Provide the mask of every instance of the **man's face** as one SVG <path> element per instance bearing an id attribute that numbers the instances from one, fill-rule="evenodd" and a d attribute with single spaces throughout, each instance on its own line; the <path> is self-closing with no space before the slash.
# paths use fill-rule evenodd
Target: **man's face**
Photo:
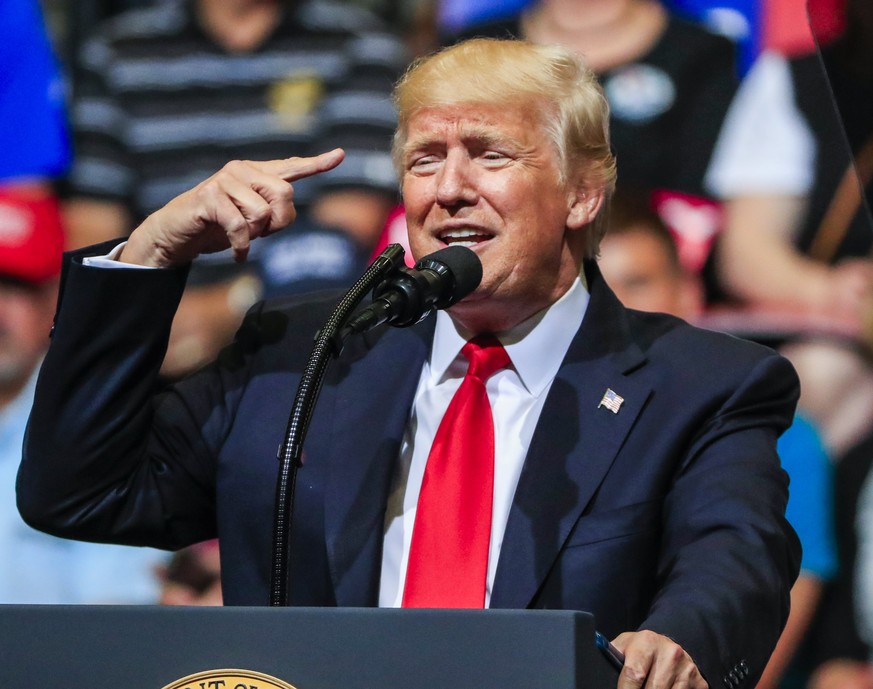
<path id="1" fill-rule="evenodd" d="M 418 258 L 455 243 L 469 246 L 483 262 L 483 278 L 480 287 L 450 312 L 471 330 L 502 330 L 517 324 L 558 299 L 577 276 L 585 224 L 593 218 L 598 204 L 579 199 L 574 184 L 561 184 L 558 155 L 535 109 L 482 104 L 425 107 L 410 119 L 403 155 L 402 187 L 413 256 Z"/>
<path id="2" fill-rule="evenodd" d="M 0 398 L 5 394 L 14 395 L 29 377 L 49 343 L 49 335 L 54 309 L 54 290 L 48 287 L 31 287 L 0 281 Z"/>

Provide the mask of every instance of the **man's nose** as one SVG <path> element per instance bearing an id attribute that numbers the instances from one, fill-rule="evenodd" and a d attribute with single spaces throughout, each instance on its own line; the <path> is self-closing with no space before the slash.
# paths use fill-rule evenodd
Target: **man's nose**
<path id="1" fill-rule="evenodd" d="M 447 157 L 438 174 L 437 183 L 437 202 L 443 206 L 467 205 L 476 203 L 477 193 L 473 177 L 472 164 L 468 156 L 458 153 L 452 153 Z"/>

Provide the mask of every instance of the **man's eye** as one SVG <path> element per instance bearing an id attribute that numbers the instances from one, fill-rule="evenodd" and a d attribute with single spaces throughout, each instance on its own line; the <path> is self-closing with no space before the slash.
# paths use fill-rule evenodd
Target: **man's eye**
<path id="1" fill-rule="evenodd" d="M 411 170 L 426 170 L 438 164 L 439 158 L 433 154 L 428 156 L 422 156 L 412 160 L 409 166 Z"/>
<path id="2" fill-rule="evenodd" d="M 480 157 L 484 160 L 490 163 L 499 163 L 509 160 L 508 156 L 503 153 L 496 151 L 484 151 Z"/>

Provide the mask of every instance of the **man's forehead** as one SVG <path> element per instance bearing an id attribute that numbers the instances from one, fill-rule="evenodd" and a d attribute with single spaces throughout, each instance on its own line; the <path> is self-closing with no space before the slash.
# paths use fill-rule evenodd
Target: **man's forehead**
<path id="1" fill-rule="evenodd" d="M 516 138 L 519 130 L 523 130 L 530 125 L 530 109 L 517 106 L 497 106 L 489 104 L 466 104 L 462 105 L 438 106 L 423 108 L 410 117 L 407 129 L 407 148 L 416 148 L 433 143 L 443 142 L 451 138 L 470 139 L 486 142 L 492 141 L 497 142 Z"/>

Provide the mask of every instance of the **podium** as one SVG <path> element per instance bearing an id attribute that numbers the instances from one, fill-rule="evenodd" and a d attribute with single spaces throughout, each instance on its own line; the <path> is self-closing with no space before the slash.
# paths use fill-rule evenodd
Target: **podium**
<path id="1" fill-rule="evenodd" d="M 299 689 L 614 689 L 618 674 L 595 644 L 594 620 L 590 614 L 570 611 L 488 610 L 398 610 L 351 608 L 269 608 L 241 607 L 207 608 L 142 606 L 46 606 L 0 605 L 0 688 L 5 689 L 164 689 L 262 689 L 285 685 L 257 679 L 220 679 L 206 671 L 233 668 L 262 673 Z M 180 679 L 204 673 L 182 684 Z"/>

